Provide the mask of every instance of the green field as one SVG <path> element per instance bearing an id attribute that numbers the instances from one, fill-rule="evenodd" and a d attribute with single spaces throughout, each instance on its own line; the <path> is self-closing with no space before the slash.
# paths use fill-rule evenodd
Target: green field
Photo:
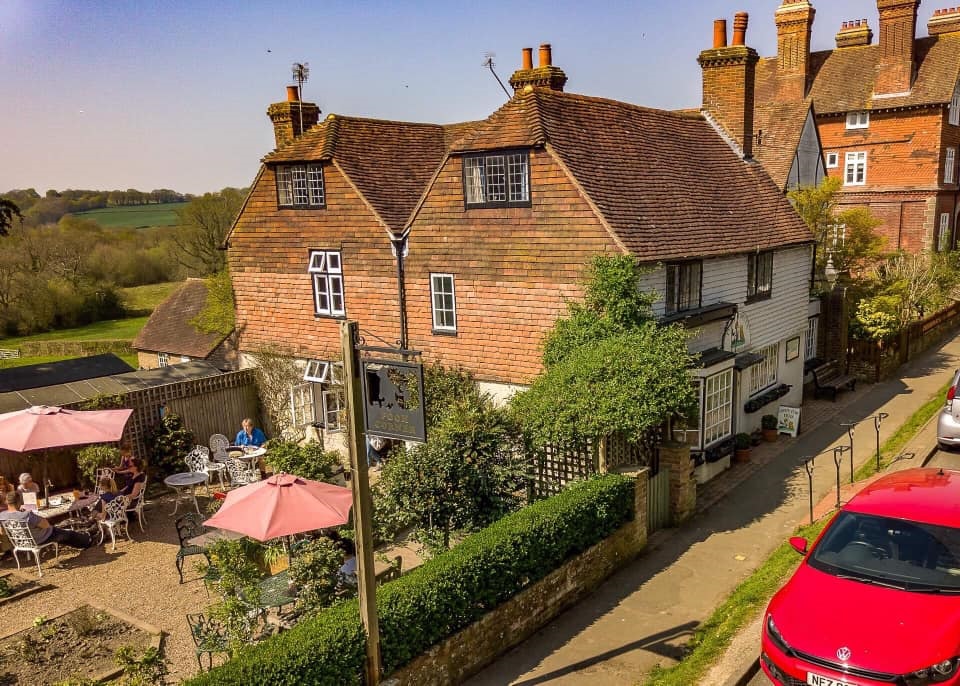
<path id="1" fill-rule="evenodd" d="M 179 223 L 175 211 L 183 207 L 185 203 L 161 203 L 159 204 L 113 207 L 76 213 L 78 217 L 94 221 L 106 228 L 113 227 L 122 227 L 143 228 L 157 226 L 175 226 Z"/>
<path id="2" fill-rule="evenodd" d="M 77 356 L 37 356 L 35 357 L 25 357 L 10 359 L 0 359 L 0 369 L 4 369 L 16 367 L 54 362 L 66 359 L 73 359 Z M 137 370 L 138 367 L 138 359 L 136 354 L 130 354 L 128 355 L 116 355 Z"/>
<path id="3" fill-rule="evenodd" d="M 129 310 L 153 310 L 184 283 L 180 281 L 176 281 L 120 289 L 125 306 Z"/>
<path id="4" fill-rule="evenodd" d="M 83 327 L 53 331 L 22 337 L 0 339 L 0 348 L 17 348 L 24 343 L 34 341 L 61 340 L 89 341 L 100 340 L 132 340 L 146 323 L 148 317 L 138 317 L 125 319 L 100 321 Z"/>

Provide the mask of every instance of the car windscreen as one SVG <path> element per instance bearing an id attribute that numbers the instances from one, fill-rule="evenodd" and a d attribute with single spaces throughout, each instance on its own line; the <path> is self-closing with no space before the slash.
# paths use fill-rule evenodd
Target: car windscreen
<path id="1" fill-rule="evenodd" d="M 851 512 L 841 512 L 812 552 L 807 561 L 810 566 L 835 576 L 920 592 L 939 592 L 960 593 L 960 529 Z"/>

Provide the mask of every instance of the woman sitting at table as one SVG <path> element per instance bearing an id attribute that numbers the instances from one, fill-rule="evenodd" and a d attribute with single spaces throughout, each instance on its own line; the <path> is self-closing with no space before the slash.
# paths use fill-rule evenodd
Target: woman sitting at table
<path id="1" fill-rule="evenodd" d="M 242 422 L 242 427 L 235 437 L 234 445 L 242 446 L 261 447 L 266 441 L 266 437 L 262 430 L 255 427 L 252 418 L 245 418 Z"/>
<path id="2" fill-rule="evenodd" d="M 119 490 L 118 495 L 128 496 L 131 503 L 137 499 L 143 490 L 146 479 L 146 473 L 142 471 L 143 465 L 142 461 L 138 458 L 133 458 L 131 462 L 131 470 L 128 476 L 126 483 L 123 488 Z"/>
<path id="3" fill-rule="evenodd" d="M 129 476 L 133 469 L 132 464 L 134 459 L 132 449 L 128 442 L 123 442 L 120 447 L 121 456 L 120 465 L 114 468 L 113 469 L 115 475 L 122 475 L 125 479 Z"/>
<path id="4" fill-rule="evenodd" d="M 38 494 L 40 491 L 40 487 L 33 479 L 31 473 L 23 473 L 19 475 L 19 485 L 16 490 L 20 493 L 29 493 Z"/>

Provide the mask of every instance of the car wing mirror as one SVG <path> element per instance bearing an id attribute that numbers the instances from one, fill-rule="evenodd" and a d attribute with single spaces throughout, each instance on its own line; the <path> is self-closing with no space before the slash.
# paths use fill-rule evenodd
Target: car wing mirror
<path id="1" fill-rule="evenodd" d="M 797 536 L 789 538 L 790 545 L 800 554 L 805 555 L 808 551 L 808 541 L 802 537 Z"/>

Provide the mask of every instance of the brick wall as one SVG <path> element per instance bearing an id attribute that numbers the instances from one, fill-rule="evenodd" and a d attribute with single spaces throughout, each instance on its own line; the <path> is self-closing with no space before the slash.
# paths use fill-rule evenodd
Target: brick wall
<path id="1" fill-rule="evenodd" d="M 408 326 L 411 347 L 423 351 L 426 362 L 435 359 L 471 370 L 481 381 L 528 383 L 540 371 L 541 339 L 559 315 L 566 313 L 566 301 L 580 298 L 583 268 L 594 254 L 620 252 L 618 247 L 549 152 L 535 149 L 530 155 L 532 208 L 464 209 L 461 158 L 452 158 L 446 163 L 413 224 L 406 267 Z M 432 333 L 429 273 L 453 273 L 455 280 L 457 335 Z"/>
<path id="2" fill-rule="evenodd" d="M 155 369 L 159 367 L 157 352 L 141 351 L 137 351 L 138 367 L 144 369 Z"/>
<path id="3" fill-rule="evenodd" d="M 252 191 L 246 207 L 229 242 L 228 256 L 235 294 L 240 351 L 251 352 L 265 346 L 278 346 L 298 356 L 325 359 L 339 359 L 338 319 L 315 316 L 311 278 L 307 271 L 309 249 L 341 250 L 345 296 L 346 316 L 359 322 L 362 333 L 370 340 L 382 339 L 392 343 L 400 336 L 395 265 L 387 232 L 338 170 L 330 164 L 323 164 L 327 209 L 278 209 L 273 170 L 266 168 Z"/>

